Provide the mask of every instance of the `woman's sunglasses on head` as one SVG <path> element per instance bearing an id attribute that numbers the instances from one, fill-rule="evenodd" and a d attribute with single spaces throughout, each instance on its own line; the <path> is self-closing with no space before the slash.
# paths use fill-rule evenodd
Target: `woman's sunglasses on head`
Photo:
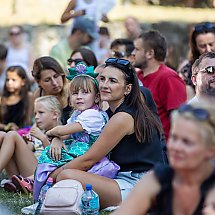
<path id="1" fill-rule="evenodd" d="M 214 123 L 210 120 L 210 113 L 205 109 L 201 108 L 197 108 L 190 106 L 192 105 L 186 104 L 181 105 L 178 109 L 178 112 L 181 113 L 189 112 L 197 119 L 201 121 L 205 121 L 206 120 L 214 127 L 215 127 Z"/>
<path id="2" fill-rule="evenodd" d="M 215 25 L 213 23 L 209 22 L 205 22 L 205 23 L 198 24 L 194 26 L 194 30 L 197 32 L 199 32 L 207 30 L 214 29 L 215 31 Z"/>
<path id="3" fill-rule="evenodd" d="M 125 59 L 113 58 L 109 58 L 104 62 L 107 64 L 117 64 L 125 66 L 130 65 L 130 61 L 129 61 Z"/>

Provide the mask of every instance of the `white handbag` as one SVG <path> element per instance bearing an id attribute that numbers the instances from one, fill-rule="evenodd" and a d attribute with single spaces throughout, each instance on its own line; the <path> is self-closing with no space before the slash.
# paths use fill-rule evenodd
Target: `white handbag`
<path id="1" fill-rule="evenodd" d="M 66 179 L 58 182 L 52 187 L 47 191 L 46 196 L 42 205 L 40 214 L 45 215 L 50 215 L 48 214 L 56 215 L 60 214 L 61 215 L 81 215 L 81 210 L 80 205 L 81 201 L 81 197 L 84 191 L 82 186 L 81 183 L 75 180 L 70 179 Z"/>

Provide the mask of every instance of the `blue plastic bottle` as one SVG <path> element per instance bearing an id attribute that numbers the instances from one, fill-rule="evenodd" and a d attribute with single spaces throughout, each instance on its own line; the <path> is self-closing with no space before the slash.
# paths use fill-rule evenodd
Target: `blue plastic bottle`
<path id="1" fill-rule="evenodd" d="M 99 197 L 97 193 L 92 189 L 92 185 L 90 184 L 86 184 L 86 189 L 82 195 L 81 199 L 82 215 L 99 215 L 99 207 L 100 209 L 99 202 Z"/>
<path id="2" fill-rule="evenodd" d="M 38 201 L 39 203 L 36 209 L 35 214 L 35 215 L 39 215 L 40 213 L 40 212 L 43 202 L 44 201 L 47 190 L 53 186 L 53 178 L 49 177 L 46 183 L 41 189 Z"/>

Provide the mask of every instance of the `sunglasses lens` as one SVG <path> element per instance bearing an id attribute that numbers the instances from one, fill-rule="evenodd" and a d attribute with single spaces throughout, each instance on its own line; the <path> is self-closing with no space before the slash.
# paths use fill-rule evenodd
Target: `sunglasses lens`
<path id="1" fill-rule="evenodd" d="M 215 71 L 215 67 L 214 66 L 210 66 L 206 68 L 205 67 L 205 71 L 210 74 L 213 74 Z"/>
<path id="2" fill-rule="evenodd" d="M 115 51 L 114 52 L 113 50 L 112 55 L 117 58 L 121 58 L 125 56 L 123 52 Z"/>
<path id="3" fill-rule="evenodd" d="M 70 65 L 74 62 L 75 64 L 76 65 L 81 62 L 83 62 L 83 59 L 73 59 L 75 60 L 71 59 L 69 59 L 67 61 L 69 66 Z"/>
<path id="4" fill-rule="evenodd" d="M 179 112 L 182 113 L 188 111 L 190 111 L 192 109 L 190 105 L 184 104 L 186 105 L 181 105 L 178 109 Z"/>
<path id="5" fill-rule="evenodd" d="M 197 119 L 201 120 L 205 120 L 209 118 L 209 114 L 206 110 L 202 109 L 195 109 L 194 108 L 193 113 Z"/>

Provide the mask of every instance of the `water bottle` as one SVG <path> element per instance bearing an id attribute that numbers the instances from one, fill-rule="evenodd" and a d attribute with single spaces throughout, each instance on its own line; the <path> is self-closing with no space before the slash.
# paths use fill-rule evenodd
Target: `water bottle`
<path id="1" fill-rule="evenodd" d="M 81 200 L 82 215 L 99 215 L 99 197 L 97 193 L 92 189 L 92 185 L 90 184 L 86 184 L 86 189 L 82 195 Z"/>
<path id="2" fill-rule="evenodd" d="M 39 215 L 40 213 L 40 212 L 43 202 L 44 201 L 47 190 L 52 187 L 53 183 L 53 178 L 49 177 L 46 183 L 41 189 L 38 201 L 38 205 L 35 212 L 35 215 Z"/>

